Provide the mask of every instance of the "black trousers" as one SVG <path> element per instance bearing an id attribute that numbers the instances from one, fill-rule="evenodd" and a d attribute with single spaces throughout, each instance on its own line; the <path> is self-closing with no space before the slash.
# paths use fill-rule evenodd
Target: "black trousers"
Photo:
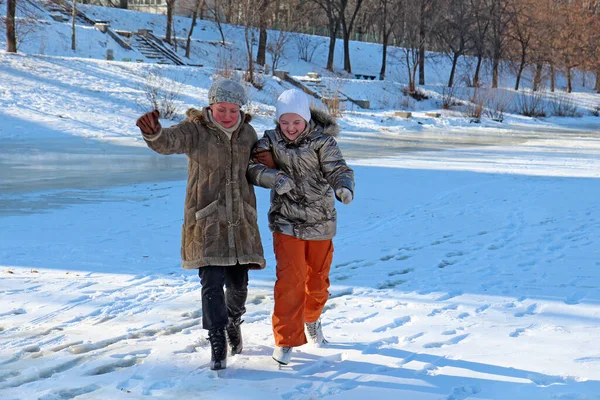
<path id="1" fill-rule="evenodd" d="M 249 266 L 237 264 L 226 266 L 207 266 L 199 268 L 199 275 L 202 287 L 201 291 L 202 301 L 202 320 L 203 328 L 208 330 L 225 327 L 228 322 L 228 317 L 234 319 L 242 316 L 246 311 L 245 305 L 247 297 L 248 275 Z"/>

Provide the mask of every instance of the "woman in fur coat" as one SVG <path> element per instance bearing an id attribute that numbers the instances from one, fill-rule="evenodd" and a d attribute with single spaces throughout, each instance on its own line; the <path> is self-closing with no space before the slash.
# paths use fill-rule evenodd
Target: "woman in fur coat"
<path id="1" fill-rule="evenodd" d="M 201 110 L 189 109 L 186 120 L 170 128 L 162 128 L 158 120 L 159 116 L 156 110 L 139 117 L 137 124 L 149 148 L 161 154 L 186 154 L 188 158 L 188 175 L 185 201 L 181 251 L 183 269 L 198 269 L 202 287 L 202 325 L 207 329 L 211 346 L 211 369 L 222 369 L 226 367 L 227 336 L 232 354 L 239 354 L 243 347 L 240 325 L 247 297 L 248 269 L 264 269 L 265 264 L 258 226 L 254 188 L 245 177 L 252 148 L 257 140 L 256 132 L 250 124 L 251 116 L 239 110 L 247 101 L 245 90 L 239 83 L 228 79 L 219 79 L 213 83 L 209 91 L 209 106 Z"/>

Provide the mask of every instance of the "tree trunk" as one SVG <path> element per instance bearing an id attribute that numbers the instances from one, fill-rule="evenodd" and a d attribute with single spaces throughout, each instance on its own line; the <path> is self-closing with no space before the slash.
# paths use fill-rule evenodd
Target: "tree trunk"
<path id="1" fill-rule="evenodd" d="M 185 57 L 190 59 L 191 45 L 191 39 L 193 32 L 194 28 L 196 24 L 198 13 L 200 9 L 202 2 L 202 0 L 197 0 L 196 6 L 193 12 L 191 25 L 187 38 Z"/>
<path id="2" fill-rule="evenodd" d="M 421 47 L 419 50 L 419 84 L 424 86 L 425 82 L 425 50 L 424 45 L 421 45 Z"/>
<path id="3" fill-rule="evenodd" d="M 257 52 L 257 56 L 256 63 L 259 65 L 264 66 L 266 63 L 266 59 L 267 35 L 267 31 L 266 27 L 261 21 L 261 26 L 259 36 L 259 40 Z M 264 18 L 262 15 L 260 19 Z"/>
<path id="4" fill-rule="evenodd" d="M 166 28 L 165 41 L 170 44 L 172 44 L 172 40 L 171 38 L 172 34 L 173 14 L 173 9 L 175 4 L 175 0 L 167 0 L 167 23 Z"/>
<path id="5" fill-rule="evenodd" d="M 425 1 L 421 0 L 420 24 L 419 27 L 419 85 L 425 85 L 425 10 Z"/>
<path id="6" fill-rule="evenodd" d="M 405 53 L 407 70 L 408 73 L 409 85 L 408 89 L 410 93 L 414 93 L 415 89 L 414 77 L 413 77 L 410 65 L 410 59 L 408 49 Z"/>
<path id="7" fill-rule="evenodd" d="M 473 83 L 473 87 L 479 87 L 480 83 L 480 73 L 483 57 L 481 54 L 477 56 L 477 62 L 473 80 L 472 85 Z"/>
<path id="8" fill-rule="evenodd" d="M 119 8 L 124 9 L 128 9 L 128 1 L 126 0 L 119 0 Z"/>
<path id="9" fill-rule="evenodd" d="M 534 77 L 532 90 L 534 91 L 538 91 L 540 89 L 542 81 L 543 64 L 541 62 L 536 64 L 536 69 Z"/>
<path id="10" fill-rule="evenodd" d="M 519 91 L 520 82 L 522 75 L 526 62 L 525 57 L 526 59 L 525 53 L 522 53 L 519 67 L 516 78 L 515 87 L 515 91 Z"/>
<path id="11" fill-rule="evenodd" d="M 596 92 L 600 94 L 600 67 L 598 67 L 598 68 L 596 71 L 596 77 L 595 88 Z"/>
<path id="12" fill-rule="evenodd" d="M 571 93 L 572 91 L 572 76 L 571 72 L 573 70 L 569 67 L 567 67 L 567 93 Z"/>
<path id="13" fill-rule="evenodd" d="M 7 47 L 7 52 L 12 53 L 17 53 L 16 30 L 15 24 L 16 8 L 16 0 L 8 0 L 7 5 L 6 29 Z"/>
<path id="14" fill-rule="evenodd" d="M 350 33 L 344 26 L 343 28 L 344 32 L 343 33 L 343 38 L 344 60 L 344 70 L 349 73 L 352 73 L 351 65 L 350 60 L 350 54 L 349 45 L 350 37 Z"/>
<path id="15" fill-rule="evenodd" d="M 460 54 L 454 51 L 452 65 L 449 79 L 448 86 L 449 87 L 453 87 L 454 80 L 456 69 L 457 63 L 460 56 Z"/>
<path id="16" fill-rule="evenodd" d="M 254 63 L 252 53 L 253 53 L 252 46 L 252 36 L 251 27 L 247 26 L 245 28 L 245 39 L 248 58 L 247 76 L 246 81 L 252 83 L 254 82 L 253 77 L 254 79 L 253 71 L 254 67 Z"/>
<path id="17" fill-rule="evenodd" d="M 76 51 L 76 24 L 77 8 L 77 4 L 76 0 L 73 0 L 72 5 L 72 41 L 71 46 L 73 51 Z"/>
<path id="18" fill-rule="evenodd" d="M 552 63 L 550 66 L 550 72 L 551 88 L 551 92 L 554 92 L 555 90 L 555 71 L 554 66 Z"/>
<path id="19" fill-rule="evenodd" d="M 499 65 L 500 61 L 498 57 L 494 57 L 492 61 L 492 88 L 498 88 L 499 72 Z"/>
<path id="20" fill-rule="evenodd" d="M 333 29 L 330 29 L 329 42 L 329 47 L 327 64 L 326 69 L 332 72 L 333 72 L 334 63 L 335 49 L 337 32 L 337 28 Z"/>
<path id="21" fill-rule="evenodd" d="M 386 73 L 387 53 L 387 49 L 389 37 L 389 34 L 384 31 L 383 33 L 382 54 L 382 63 L 380 72 L 379 76 L 379 80 L 384 80 L 385 78 Z M 384 29 L 385 31 L 385 26 Z"/>

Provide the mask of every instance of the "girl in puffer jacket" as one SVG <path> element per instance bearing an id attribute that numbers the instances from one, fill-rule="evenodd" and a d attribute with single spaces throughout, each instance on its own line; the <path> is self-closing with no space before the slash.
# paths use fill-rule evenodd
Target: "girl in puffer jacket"
<path id="1" fill-rule="evenodd" d="M 310 342 L 318 346 L 326 342 L 321 329 L 320 315 L 329 295 L 329 273 L 333 255 L 332 239 L 336 232 L 337 214 L 335 208 L 335 198 L 347 205 L 352 201 L 354 193 L 354 172 L 348 167 L 334 138 L 338 133 L 338 127 L 333 117 L 322 111 L 310 108 L 308 97 L 298 89 L 284 91 L 278 98 L 276 108 L 277 125 L 275 129 L 266 131 L 255 147 L 248 171 L 248 180 L 256 185 L 271 189 L 271 205 L 268 216 L 277 264 L 274 294 L 275 303 L 272 321 L 276 347 L 272 357 L 281 364 L 289 364 L 293 348 Z"/>

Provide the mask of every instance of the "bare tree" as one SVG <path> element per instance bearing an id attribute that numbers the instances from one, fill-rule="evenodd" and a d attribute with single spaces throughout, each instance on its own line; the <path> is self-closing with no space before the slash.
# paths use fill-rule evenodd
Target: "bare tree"
<path id="1" fill-rule="evenodd" d="M 273 75 L 277 68 L 278 69 L 286 44 L 289 43 L 290 36 L 289 33 L 283 30 L 279 30 L 277 36 L 271 38 L 267 46 L 267 50 L 271 57 L 271 69 Z"/>
<path id="2" fill-rule="evenodd" d="M 439 0 L 419 0 L 419 36 L 420 47 L 419 48 L 419 57 L 418 61 L 419 65 L 419 85 L 425 85 L 425 46 L 433 26 L 436 24 L 435 18 L 439 13 L 436 12 L 436 6 Z"/>
<path id="3" fill-rule="evenodd" d="M 167 21 L 166 28 L 165 41 L 170 44 L 172 44 L 173 16 L 174 9 L 176 1 L 176 0 L 166 0 L 167 10 Z"/>
<path id="4" fill-rule="evenodd" d="M 355 21 L 359 11 L 363 3 L 363 0 L 354 0 L 353 9 L 350 9 L 350 17 L 345 16 L 348 8 L 349 0 L 339 0 L 339 13 L 343 36 L 344 60 L 344 70 L 350 74 L 352 71 L 350 57 L 350 49 L 349 44 Z"/>
<path id="5" fill-rule="evenodd" d="M 72 2 L 72 36 L 71 47 L 73 51 L 76 51 L 76 26 L 77 6 L 77 2 L 78 1 L 74 0 Z"/>
<path id="6" fill-rule="evenodd" d="M 532 85 L 532 91 L 537 91 L 542 89 L 544 74 L 544 67 L 553 65 L 553 54 L 555 53 L 557 33 L 557 27 L 554 22 L 554 0 L 532 0 L 533 2 L 535 11 L 531 15 L 533 16 L 535 28 L 532 32 L 532 37 L 529 46 L 530 47 L 529 56 L 531 63 L 535 65 L 535 70 Z"/>
<path id="7" fill-rule="evenodd" d="M 473 51 L 477 59 L 476 65 L 472 82 L 472 86 L 476 87 L 480 86 L 480 73 L 484 57 L 486 53 L 486 37 L 487 37 L 490 25 L 490 6 L 488 0 L 469 0 L 470 4 L 470 8 L 475 22 L 473 29 L 471 31 L 471 38 L 473 45 Z"/>
<path id="8" fill-rule="evenodd" d="M 394 55 L 407 70 L 408 80 L 408 93 L 416 93 L 416 75 L 418 68 L 421 54 L 420 50 L 421 46 L 420 39 L 420 35 L 419 16 L 408 12 L 403 15 L 404 19 L 399 21 L 394 32 L 395 37 L 400 44 L 400 54 Z"/>
<path id="9" fill-rule="evenodd" d="M 204 3 L 204 0 L 197 0 L 196 5 L 193 11 L 192 16 L 192 20 L 190 28 L 188 33 L 186 45 L 186 50 L 185 57 L 190 58 L 191 46 L 191 40 L 194 28 L 197 22 L 197 17 L 199 12 L 201 8 Z"/>
<path id="10" fill-rule="evenodd" d="M 380 24 L 379 28 L 381 33 L 382 47 L 382 56 L 381 67 L 379 75 L 380 81 L 385 79 L 387 63 L 388 47 L 390 37 L 399 22 L 404 19 L 404 15 L 406 8 L 403 0 L 381 0 L 374 3 L 376 7 L 373 14 L 374 20 L 378 20 Z"/>
<path id="11" fill-rule="evenodd" d="M 508 51 L 513 54 L 518 63 L 514 90 L 519 90 L 520 83 L 523 72 L 528 62 L 530 54 L 531 47 L 535 37 L 535 33 L 540 27 L 537 26 L 537 20 L 535 17 L 535 1 L 527 0 L 516 1 L 512 0 L 509 6 L 514 17 L 509 24 L 509 29 L 508 33 L 510 40 Z"/>
<path id="12" fill-rule="evenodd" d="M 333 72 L 333 69 L 336 40 L 340 24 L 340 16 L 338 3 L 334 0 L 311 0 L 314 2 L 324 11 L 327 18 L 327 26 L 329 37 L 329 43 L 327 64 L 326 69 Z"/>
<path id="13" fill-rule="evenodd" d="M 212 7 L 207 7 L 207 14 L 211 15 L 213 21 L 216 25 L 219 32 L 221 36 L 221 41 L 224 46 L 226 42 L 222 24 L 223 23 L 221 15 L 221 8 L 218 1 L 212 2 Z"/>
<path id="14" fill-rule="evenodd" d="M 499 70 L 500 64 L 506 50 L 509 25 L 514 16 L 510 9 L 508 0 L 497 0 L 493 2 L 492 0 L 490 26 L 490 46 L 492 66 L 492 88 L 497 88 L 499 79 Z"/>
<path id="15" fill-rule="evenodd" d="M 447 87 L 453 87 L 455 76 L 458 60 L 468 49 L 471 41 L 470 30 L 473 23 L 472 15 L 470 11 L 469 4 L 461 0 L 444 0 L 441 5 L 440 23 L 435 25 L 434 31 L 439 42 L 442 43 L 447 50 L 451 54 L 452 64 Z"/>
<path id="16" fill-rule="evenodd" d="M 257 52 L 256 61 L 257 64 L 263 66 L 266 64 L 266 56 L 268 36 L 267 29 L 270 10 L 271 0 L 263 0 L 262 8 L 258 15 L 259 36 Z"/>
<path id="17" fill-rule="evenodd" d="M 268 2 L 268 0 L 244 0 L 243 14 L 242 16 L 244 23 L 244 36 L 247 53 L 247 62 L 246 81 L 254 84 L 254 64 L 253 51 L 256 32 L 256 27 L 259 23 L 261 17 L 262 9 Z"/>
<path id="18" fill-rule="evenodd" d="M 585 62 L 587 40 L 585 36 L 585 27 L 587 24 L 587 16 L 579 3 L 575 2 L 569 2 L 561 5 L 557 14 L 558 19 L 561 23 L 558 39 L 559 46 L 558 49 L 558 60 L 561 66 L 565 71 L 567 79 L 567 93 L 572 92 L 572 70 L 584 64 Z"/>
<path id="19" fill-rule="evenodd" d="M 590 33 L 588 38 L 589 48 L 588 46 L 590 57 L 589 56 L 590 63 L 589 68 L 594 71 L 596 79 L 594 88 L 598 94 L 600 91 L 600 1 L 598 1 L 595 7 L 590 9 L 591 16 L 590 27 Z"/>
<path id="20" fill-rule="evenodd" d="M 17 0 L 8 0 L 7 3 L 6 26 L 7 52 L 16 53 L 17 51 L 17 45 L 15 24 L 16 12 L 16 6 Z"/>

